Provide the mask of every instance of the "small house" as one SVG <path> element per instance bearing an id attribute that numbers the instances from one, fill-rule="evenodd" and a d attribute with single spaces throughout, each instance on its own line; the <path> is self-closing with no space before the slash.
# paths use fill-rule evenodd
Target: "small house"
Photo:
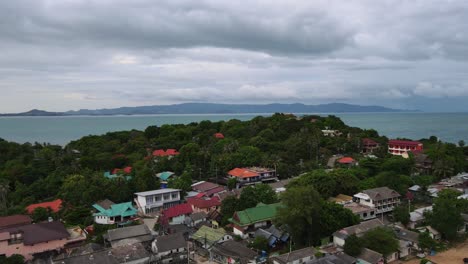
<path id="1" fill-rule="evenodd" d="M 277 256 L 270 258 L 271 263 L 276 264 L 290 264 L 303 263 L 307 263 L 311 261 L 316 259 L 315 255 L 318 251 L 313 247 L 309 247 L 297 250 Z"/>
<path id="2" fill-rule="evenodd" d="M 128 221 L 135 217 L 137 214 L 137 209 L 133 207 L 131 202 L 116 204 L 107 199 L 102 201 L 97 202 L 92 206 L 97 212 L 93 214 L 94 220 L 95 223 L 100 224 L 108 225 L 112 224 L 121 223 Z"/>
<path id="3" fill-rule="evenodd" d="M 141 243 L 146 246 L 150 244 L 153 239 L 153 236 L 147 225 L 137 225 L 108 230 L 106 234 L 103 236 L 105 245 L 109 243 L 112 248 L 116 248 L 126 244 Z"/>
<path id="4" fill-rule="evenodd" d="M 210 227 L 202 225 L 192 236 L 192 240 L 200 246 L 206 249 L 210 249 L 213 245 L 225 242 L 234 238 L 223 229 L 221 228 L 214 229 Z"/>
<path id="5" fill-rule="evenodd" d="M 231 263 L 235 264 L 240 263 L 238 264 L 251 263 L 257 263 L 256 260 L 258 255 L 256 252 L 237 241 L 230 240 L 223 243 L 214 245 L 211 250 L 211 254 L 214 261 L 218 263 Z"/>
<path id="6" fill-rule="evenodd" d="M 187 250 L 186 252 L 187 243 L 182 233 L 173 233 L 175 234 L 166 235 L 157 237 L 152 243 L 152 250 L 154 254 L 157 263 L 167 263 L 178 262 L 183 260 L 187 258 Z"/>
<path id="7" fill-rule="evenodd" d="M 168 225 L 175 225 L 184 223 L 186 218 L 193 212 L 191 205 L 185 203 L 183 204 L 179 204 L 172 207 L 166 209 L 162 212 L 161 221 L 162 224 L 167 226 Z"/>
<path id="8" fill-rule="evenodd" d="M 270 226 L 273 219 L 276 217 L 278 209 L 282 203 L 268 204 L 259 203 L 256 207 L 246 209 L 242 211 L 236 211 L 233 216 L 233 217 L 228 220 L 233 224 L 233 228 L 234 234 L 238 235 L 244 238 L 248 237 L 249 233 L 254 233 L 257 229 L 261 227 Z"/>

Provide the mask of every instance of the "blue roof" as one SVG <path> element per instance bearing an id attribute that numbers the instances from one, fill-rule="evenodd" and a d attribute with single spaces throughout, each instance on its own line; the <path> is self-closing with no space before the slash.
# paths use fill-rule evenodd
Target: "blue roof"
<path id="1" fill-rule="evenodd" d="M 125 202 L 127 203 L 113 204 L 112 204 L 110 208 L 106 210 L 102 207 L 100 205 L 96 204 L 93 205 L 94 208 L 100 212 L 93 215 L 108 216 L 106 217 L 124 216 L 122 217 L 132 216 L 137 214 L 137 209 L 134 208 L 131 202 Z"/>
<path id="2" fill-rule="evenodd" d="M 166 181 L 172 176 L 175 174 L 172 172 L 166 171 L 164 172 L 158 173 L 157 175 L 161 180 Z"/>

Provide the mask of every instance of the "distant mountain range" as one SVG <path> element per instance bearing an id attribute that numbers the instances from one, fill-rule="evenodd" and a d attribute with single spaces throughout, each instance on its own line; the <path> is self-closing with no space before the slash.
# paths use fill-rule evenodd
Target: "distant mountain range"
<path id="1" fill-rule="evenodd" d="M 128 107 L 124 107 L 109 109 L 97 109 L 95 110 L 83 109 L 75 111 L 59 112 L 51 112 L 34 109 L 30 111 L 21 113 L 0 114 L 0 116 L 69 116 L 86 115 L 90 116 L 107 115 L 139 115 L 162 114 L 225 114 L 248 113 L 273 113 L 277 112 L 288 113 L 338 113 L 377 112 L 393 112 L 416 111 L 414 110 L 409 110 L 393 109 L 380 106 L 364 106 L 340 103 L 335 103 L 315 105 L 307 105 L 299 103 L 289 104 L 279 104 L 279 103 L 260 105 L 252 104 L 226 104 L 204 103 L 182 103 L 184 104 L 163 105 Z"/>

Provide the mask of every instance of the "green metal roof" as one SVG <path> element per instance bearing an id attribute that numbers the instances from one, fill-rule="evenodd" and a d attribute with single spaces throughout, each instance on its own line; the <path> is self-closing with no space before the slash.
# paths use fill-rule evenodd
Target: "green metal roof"
<path id="1" fill-rule="evenodd" d="M 268 204 L 259 203 L 256 207 L 250 208 L 240 211 L 235 212 L 233 217 L 228 220 L 236 225 L 243 226 L 247 226 L 259 222 L 264 221 L 271 220 L 276 217 L 277 209 L 281 206 L 281 203 Z"/>
<path id="2" fill-rule="evenodd" d="M 162 172 L 156 175 L 161 179 L 161 180 L 166 181 L 173 175 L 175 174 L 173 172 L 165 171 L 166 172 Z"/>
<path id="3" fill-rule="evenodd" d="M 99 213 L 95 213 L 94 215 L 111 217 L 120 216 L 124 217 L 136 215 L 137 214 L 137 210 L 133 207 L 131 202 L 125 202 L 127 203 L 114 204 L 110 206 L 112 207 L 106 210 L 97 204 L 92 205 L 94 208 L 99 211 Z"/>
<path id="4" fill-rule="evenodd" d="M 215 229 L 203 225 L 200 228 L 192 237 L 192 238 L 203 244 L 205 243 L 205 239 L 208 245 L 212 245 L 222 239 L 227 234 L 225 230 L 221 228 Z"/>

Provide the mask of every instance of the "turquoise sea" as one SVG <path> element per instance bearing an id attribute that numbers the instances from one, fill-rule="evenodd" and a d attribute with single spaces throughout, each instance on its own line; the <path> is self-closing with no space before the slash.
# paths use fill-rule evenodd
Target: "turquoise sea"
<path id="1" fill-rule="evenodd" d="M 205 120 L 217 121 L 234 119 L 247 120 L 259 115 L 267 116 L 271 114 L 209 114 L 177 115 L 168 115 L 122 116 L 82 116 L 60 117 L 0 117 L 0 138 L 21 143 L 28 142 L 46 142 L 63 145 L 87 135 L 96 134 L 101 134 L 112 131 L 128 130 L 135 129 L 142 130 L 151 125 L 174 124 L 183 124 Z M 345 123 L 351 126 L 376 129 L 380 134 L 391 138 L 400 137 L 415 139 L 426 138 L 432 135 L 438 136 L 441 140 L 455 143 L 461 140 L 468 142 L 468 113 L 336 113 Z"/>

